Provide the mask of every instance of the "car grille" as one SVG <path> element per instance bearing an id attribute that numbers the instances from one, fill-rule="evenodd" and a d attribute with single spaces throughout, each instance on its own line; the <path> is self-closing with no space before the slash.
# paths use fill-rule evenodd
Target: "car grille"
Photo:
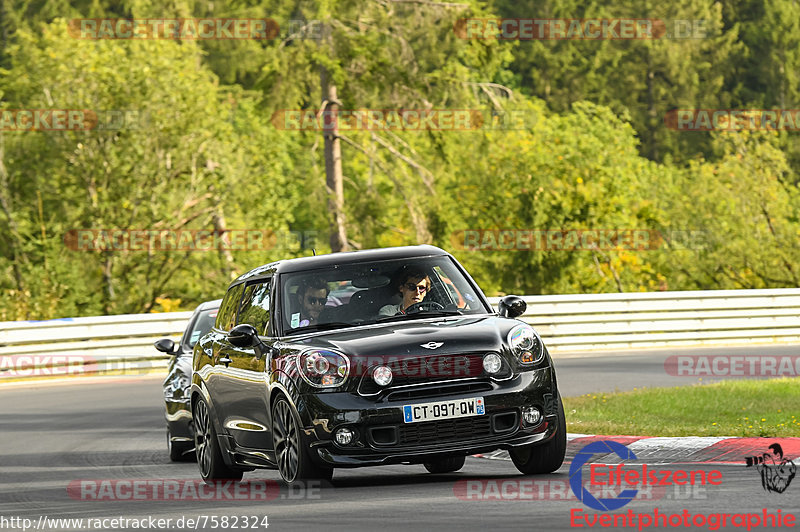
<path id="1" fill-rule="evenodd" d="M 489 382 L 469 382 L 467 383 L 455 383 L 421 387 L 404 388 L 399 391 L 391 392 L 386 396 L 386 400 L 390 402 L 395 401 L 409 401 L 418 399 L 433 398 L 451 395 L 476 394 L 477 393 L 490 391 L 494 388 Z"/>
<path id="2" fill-rule="evenodd" d="M 488 377 L 483 369 L 483 357 L 486 353 L 469 353 L 467 354 L 449 354 L 418 357 L 399 358 L 385 364 L 392 368 L 394 376 L 392 382 L 388 388 L 382 388 L 376 384 L 372 377 L 372 371 L 377 365 L 370 366 L 361 378 L 357 392 L 362 395 L 375 395 L 385 391 L 393 391 L 400 387 L 429 385 L 434 382 L 441 383 L 460 379 L 481 378 Z M 504 378 L 511 376 L 511 368 L 503 358 L 503 365 L 500 372 L 494 378 Z"/>
<path id="3" fill-rule="evenodd" d="M 465 441 L 487 437 L 492 434 L 490 416 L 478 416 L 471 418 L 434 421 L 404 425 L 399 427 L 398 446 L 412 446 L 446 442 Z"/>

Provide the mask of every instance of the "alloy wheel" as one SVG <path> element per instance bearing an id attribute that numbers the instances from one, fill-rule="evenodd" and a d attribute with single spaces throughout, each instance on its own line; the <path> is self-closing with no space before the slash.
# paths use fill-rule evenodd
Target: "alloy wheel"
<path id="1" fill-rule="evenodd" d="M 277 402 L 273 417 L 273 433 L 276 457 L 278 463 L 278 467 L 282 477 L 288 482 L 295 480 L 299 466 L 299 433 L 290 406 L 287 401 L 282 399 Z"/>
<path id="2" fill-rule="evenodd" d="M 211 475 L 212 463 L 211 449 L 209 443 L 213 436 L 210 423 L 208 407 L 203 400 L 199 400 L 196 405 L 195 418 L 196 427 L 195 436 L 195 444 L 198 462 L 203 478 L 207 478 Z"/>

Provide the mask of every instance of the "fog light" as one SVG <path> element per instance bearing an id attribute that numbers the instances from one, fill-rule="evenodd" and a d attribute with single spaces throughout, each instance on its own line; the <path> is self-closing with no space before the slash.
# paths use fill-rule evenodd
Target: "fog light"
<path id="1" fill-rule="evenodd" d="M 524 407 L 522 410 L 522 415 L 523 419 L 526 424 L 535 426 L 539 424 L 542 419 L 542 415 L 539 409 L 535 407 Z"/>
<path id="2" fill-rule="evenodd" d="M 392 381 L 393 376 L 390 368 L 386 366 L 379 366 L 373 370 L 373 378 L 377 384 L 381 386 L 385 386 L 389 385 Z"/>
<path id="3" fill-rule="evenodd" d="M 499 355 L 495 353 L 490 353 L 485 355 L 483 359 L 483 367 L 487 374 L 495 374 L 499 372 L 502 366 L 502 361 Z"/>
<path id="4" fill-rule="evenodd" d="M 349 444 L 353 441 L 354 435 L 353 431 L 348 428 L 341 428 L 336 431 L 335 437 L 337 444 L 344 446 Z"/>

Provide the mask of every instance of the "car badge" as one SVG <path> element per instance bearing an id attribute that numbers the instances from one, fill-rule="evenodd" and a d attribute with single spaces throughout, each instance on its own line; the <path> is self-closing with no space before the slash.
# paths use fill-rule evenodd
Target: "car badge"
<path id="1" fill-rule="evenodd" d="M 444 342 L 435 342 L 431 341 L 426 344 L 421 344 L 421 347 L 433 350 L 438 348 L 442 346 Z"/>

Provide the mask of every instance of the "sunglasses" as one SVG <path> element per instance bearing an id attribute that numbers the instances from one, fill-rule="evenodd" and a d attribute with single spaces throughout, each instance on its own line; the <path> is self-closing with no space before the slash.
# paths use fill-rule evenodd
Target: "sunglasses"
<path id="1" fill-rule="evenodd" d="M 428 287 L 426 286 L 419 286 L 413 283 L 405 283 L 405 288 L 410 291 L 418 291 L 424 293 L 428 291 Z"/>
<path id="2" fill-rule="evenodd" d="M 309 304 L 324 305 L 328 299 L 326 298 L 306 297 L 306 300 Z"/>

